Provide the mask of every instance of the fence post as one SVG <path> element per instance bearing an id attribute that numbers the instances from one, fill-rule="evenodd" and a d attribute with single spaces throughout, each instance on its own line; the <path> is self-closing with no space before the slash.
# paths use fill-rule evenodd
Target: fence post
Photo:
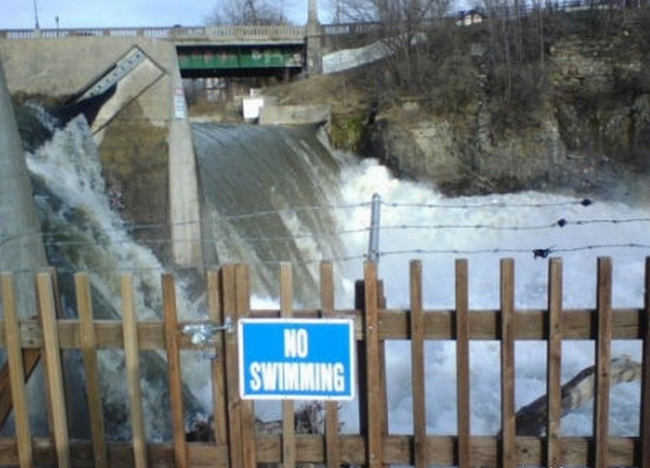
<path id="1" fill-rule="evenodd" d="M 412 395 L 414 412 L 413 418 L 414 422 L 414 459 L 416 468 L 424 468 L 428 466 L 427 452 L 426 419 L 426 396 L 424 350 L 424 331 L 425 331 L 422 290 L 422 261 L 411 261 L 410 266 L 410 322 Z"/>
<path id="2" fill-rule="evenodd" d="M 133 451 L 134 463 L 135 468 L 148 468 L 147 444 L 140 376 L 139 351 L 137 331 L 137 313 L 135 305 L 133 276 L 129 274 L 123 274 L 121 282 L 123 328 L 124 347 L 127 373 L 127 381 L 130 404 L 130 413 L 132 428 Z"/>
<path id="3" fill-rule="evenodd" d="M 562 456 L 560 442 L 561 394 L 561 373 L 562 339 L 563 330 L 562 323 L 562 297 L 563 293 L 562 274 L 562 260 L 558 258 L 552 258 L 549 264 L 548 320 L 547 355 L 547 393 L 548 397 L 547 420 L 547 435 L 546 460 L 547 466 L 562 466 Z"/>
<path id="4" fill-rule="evenodd" d="M 643 349 L 642 362 L 643 368 L 642 372 L 641 387 L 640 436 L 640 443 L 639 452 L 640 468 L 650 468 L 650 257 L 647 257 L 645 263 L 645 301 L 642 322 L 642 329 Z"/>
<path id="5" fill-rule="evenodd" d="M 175 285 L 173 276 L 169 273 L 165 273 L 162 278 L 165 342 L 166 346 L 169 377 L 169 386 L 172 417 L 172 430 L 174 442 L 174 456 L 176 468 L 187 468 L 187 453 L 185 427 L 185 418 L 183 401 L 182 382 L 180 363 L 180 350 L 178 340 L 178 326 Z"/>
<path id="6" fill-rule="evenodd" d="M 593 463 L 596 468 L 604 468 L 608 467 L 609 445 L 609 412 L 610 400 L 609 395 L 611 378 L 610 373 L 612 326 L 612 263 L 611 258 L 604 257 L 598 259 L 597 324 L 596 351 L 596 363 L 594 413 L 594 458 Z"/>
<path id="7" fill-rule="evenodd" d="M 254 403 L 250 400 L 241 400 L 241 431 L 243 458 L 242 468 L 256 468 L 257 462 L 256 443 L 255 418 Z M 248 317 L 250 314 L 250 274 L 248 266 L 244 264 L 237 264 L 235 270 L 236 290 L 235 313 L 238 318 Z M 237 389 L 240 382 L 236 382 Z"/>
<path id="8" fill-rule="evenodd" d="M 21 467 L 33 467 L 33 459 L 32 438 L 29 422 L 29 404 L 26 391 L 23 355 L 22 350 L 22 342 L 20 334 L 20 325 L 16 308 L 17 304 L 15 293 L 15 284 L 12 276 L 8 274 L 2 274 L 2 295 L 5 320 L 5 337 L 7 349 L 7 358 L 10 387 L 15 416 L 18 456 Z"/>
<path id="9" fill-rule="evenodd" d="M 283 409 L 282 448 L 282 466 L 285 468 L 294 468 L 296 463 L 295 413 L 294 400 L 287 400 L 283 402 Z M 287 263 L 282 263 L 280 267 L 280 284 L 281 288 L 280 295 L 280 312 L 281 318 L 292 318 L 293 299 L 292 292 L 293 285 L 291 264 Z"/>
<path id="10" fill-rule="evenodd" d="M 516 462 L 515 427 L 514 348 L 514 286 L 515 282 L 514 273 L 514 259 L 502 259 L 501 264 L 501 276 L 500 293 L 501 299 L 500 312 L 501 366 L 501 372 L 502 436 L 500 453 L 501 461 L 500 465 L 504 468 L 513 468 Z"/>
<path id="11" fill-rule="evenodd" d="M 382 371 L 383 361 L 380 357 L 379 318 L 377 275 L 376 263 L 366 262 L 364 266 L 364 288 L 365 308 L 364 325 L 366 372 L 364 379 L 366 383 L 366 433 L 366 465 L 370 468 L 377 468 L 382 465 L 383 455 L 382 447 L 385 417 L 384 413 L 385 407 L 382 388 Z"/>
<path id="12" fill-rule="evenodd" d="M 219 446 L 228 444 L 228 414 L 226 394 L 226 383 L 225 376 L 226 372 L 225 341 L 224 335 L 220 333 L 215 336 L 215 349 L 217 358 L 212 360 L 213 401 L 214 405 L 213 418 L 215 443 Z M 218 324 L 222 324 L 226 321 L 223 312 L 220 278 L 218 272 L 214 271 L 208 271 L 208 306 L 210 319 Z"/>
<path id="13" fill-rule="evenodd" d="M 334 401 L 327 401 L 325 404 L 326 409 L 325 432 L 326 451 L 325 449 L 327 468 L 339 468 L 341 464 L 340 462 L 339 431 L 339 425 L 338 402 Z M 332 262 L 322 262 L 320 266 L 320 299 L 321 303 L 322 317 L 326 318 L 334 316 L 334 309 L 335 307 L 334 294 L 333 266 Z"/>
<path id="14" fill-rule="evenodd" d="M 80 325 L 80 337 L 86 381 L 86 387 L 93 444 L 93 460 L 96 468 L 108 468 L 108 461 L 102 404 L 97 349 L 97 341 L 94 326 L 94 317 L 88 275 L 79 273 L 74 276 L 77 301 L 77 308 Z"/>
<path id="15" fill-rule="evenodd" d="M 58 331 L 56 316 L 56 309 L 53 280 L 51 272 L 42 272 L 37 274 L 37 293 L 40 319 L 43 332 L 46 376 L 56 451 L 58 467 L 63 468 L 70 466 L 70 453 L 66 404 Z"/>
<path id="16" fill-rule="evenodd" d="M 468 278 L 468 263 L 466 259 L 457 259 L 455 265 L 456 282 L 455 289 L 455 301 L 456 305 L 455 316 L 456 338 L 457 394 L 457 411 L 458 443 L 457 450 L 458 464 L 460 468 L 468 468 L 470 464 L 471 413 L 470 408 L 471 401 L 470 396 L 470 352 L 469 348 L 470 336 L 469 303 Z"/>
<path id="17" fill-rule="evenodd" d="M 224 357 L 226 369 L 226 381 L 228 420 L 228 439 L 229 467 L 234 468 L 243 467 L 243 452 L 241 406 L 239 391 L 238 350 L 238 333 L 225 334 L 224 341 Z M 238 318 L 236 304 L 236 290 L 235 265 L 225 265 L 220 269 L 221 282 L 223 286 L 223 311 L 226 316 L 230 316 L 236 325 Z"/>

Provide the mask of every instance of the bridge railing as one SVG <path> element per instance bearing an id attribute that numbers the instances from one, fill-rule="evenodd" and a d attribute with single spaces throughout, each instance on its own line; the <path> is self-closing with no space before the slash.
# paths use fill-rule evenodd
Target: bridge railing
<path id="1" fill-rule="evenodd" d="M 340 35 L 361 34 L 377 30 L 381 27 L 382 23 L 380 22 L 368 22 L 364 23 L 340 23 L 324 25 L 323 28 L 323 33 L 325 36 Z"/>
<path id="2" fill-rule="evenodd" d="M 101 37 L 143 37 L 178 40 L 211 39 L 225 39 L 244 40 L 248 39 L 295 40 L 303 40 L 305 36 L 305 27 L 301 26 L 234 26 L 192 27 L 174 26 L 176 27 L 108 28 L 46 29 L 20 29 L 0 31 L 0 38 L 12 39 L 57 38 L 86 36 Z"/>

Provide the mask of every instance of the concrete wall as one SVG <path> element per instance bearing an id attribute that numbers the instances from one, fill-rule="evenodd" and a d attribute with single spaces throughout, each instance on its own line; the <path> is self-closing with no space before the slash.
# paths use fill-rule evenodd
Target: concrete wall
<path id="1" fill-rule="evenodd" d="M 291 106 L 265 105 L 260 110 L 259 123 L 263 125 L 289 125 L 312 124 L 322 124 L 328 127 L 331 119 L 331 106 L 326 104 L 320 105 L 295 105 Z"/>
<path id="2" fill-rule="evenodd" d="M 168 41 L 143 38 L 95 37 L 74 37 L 76 38 L 0 40 L 0 53 L 4 63 L 9 91 L 15 96 L 45 97 L 61 100 L 74 96 L 95 82 L 118 60 L 136 45 L 146 54 L 149 63 L 148 69 L 158 68 L 162 73 L 141 73 L 137 87 L 122 80 L 116 93 L 103 109 L 112 109 L 103 118 L 100 128 L 93 128 L 106 174 L 108 184 L 123 193 L 125 208 L 125 218 L 137 224 L 161 224 L 161 232 L 150 231 L 142 237 L 172 238 L 172 244 L 160 248 L 158 253 L 182 266 L 191 267 L 201 265 L 198 192 L 195 161 L 190 127 L 182 91 L 182 84 L 174 45 Z"/>

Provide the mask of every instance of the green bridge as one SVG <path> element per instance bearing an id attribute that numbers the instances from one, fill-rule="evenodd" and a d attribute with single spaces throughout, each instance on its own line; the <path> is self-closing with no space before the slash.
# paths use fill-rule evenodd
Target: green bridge
<path id="1" fill-rule="evenodd" d="M 114 28 L 44 29 L 6 30 L 0 31 L 0 38 L 16 40 L 37 38 L 46 39 L 55 39 L 87 37 L 99 38 L 104 37 L 142 37 L 173 41 L 176 47 L 182 77 L 252 76 L 278 74 L 295 74 L 307 69 L 307 63 L 317 64 L 311 72 L 319 73 L 320 45 L 323 28 L 319 23 L 305 26 L 231 26 L 197 27 Z"/>
<path id="2" fill-rule="evenodd" d="M 358 23 L 322 25 L 313 16 L 306 26 L 229 26 L 195 27 L 111 28 L 42 29 L 0 30 L 0 39 L 54 39 L 88 37 L 143 37 L 173 41 L 176 47 L 182 76 L 190 78 L 205 77 L 239 76 L 291 75 L 306 71 L 313 74 L 321 73 L 323 45 L 331 38 L 347 36 L 362 36 L 377 29 L 377 23 Z"/>
<path id="3" fill-rule="evenodd" d="M 304 46 L 241 46 L 219 47 L 198 45 L 177 47 L 180 69 L 183 77 L 221 76 L 254 75 L 260 75 L 275 74 L 279 71 L 289 74 L 294 74 L 302 71 L 305 63 Z"/>
<path id="4" fill-rule="evenodd" d="M 376 29 L 376 23 L 321 25 L 316 13 L 316 0 L 309 0 L 309 12 L 307 26 L 280 25 L 264 26 L 222 26 L 188 27 L 179 25 L 170 27 L 43 29 L 0 30 L 0 39 L 57 39 L 87 37 L 97 38 L 106 37 L 143 37 L 170 41 L 175 44 L 182 78 L 245 76 L 272 76 L 287 77 L 303 72 L 318 74 L 322 72 L 322 58 L 324 46 L 330 38 L 366 33 Z"/>
<path id="5" fill-rule="evenodd" d="M 256 76 L 280 74 L 291 75 L 301 72 L 306 68 L 309 45 L 308 27 L 282 26 L 259 27 L 255 26 L 226 26 L 207 28 L 173 28 L 170 33 L 175 43 L 181 72 L 184 77 L 229 76 Z"/>

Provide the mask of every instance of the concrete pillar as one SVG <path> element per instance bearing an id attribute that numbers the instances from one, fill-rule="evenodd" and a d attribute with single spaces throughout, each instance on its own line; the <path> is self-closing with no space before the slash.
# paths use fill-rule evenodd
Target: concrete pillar
<path id="1" fill-rule="evenodd" d="M 169 146 L 169 187 L 171 232 L 173 244 L 172 254 L 175 263 L 180 267 L 203 269 L 203 260 L 201 238 L 200 205 L 198 182 L 198 172 L 194 150 L 192 133 L 178 63 L 170 68 L 170 76 L 172 103 L 168 142 Z"/>
<path id="2" fill-rule="evenodd" d="M 20 315 L 27 318 L 36 314 L 33 286 L 33 275 L 35 271 L 47 265 L 45 250 L 43 245 L 41 231 L 25 157 L 7 85 L 3 66 L 0 59 L 0 271 L 15 272 L 18 285 L 18 303 Z"/>
<path id="3" fill-rule="evenodd" d="M 41 233 L 41 229 L 25 159 L 25 155 L 17 126 L 4 71 L 0 56 L 0 271 L 14 273 L 17 310 L 20 317 L 26 319 L 35 316 L 37 312 L 34 279 L 35 272 L 47 265 L 47 261 Z M 45 390 L 43 386 L 42 366 L 38 366 L 27 386 L 27 391 L 30 408 L 30 424 L 33 435 L 40 436 L 47 434 L 47 410 L 45 406 Z M 2 429 L 2 435 L 15 433 L 13 416 Z M 5 362 L 5 351 L 0 352 L 0 364 Z M 0 310 L 3 316 L 2 301 L 0 301 Z"/>
<path id="4" fill-rule="evenodd" d="M 317 0 L 309 0 L 308 11 L 308 23 L 314 22 L 318 23 L 318 17 Z"/>
<path id="5" fill-rule="evenodd" d="M 318 18 L 317 9 L 317 0 L 309 0 L 308 21 L 306 29 L 306 58 L 307 72 L 311 75 L 317 75 L 322 73 L 323 69 L 323 61 L 322 44 L 323 28 Z"/>

